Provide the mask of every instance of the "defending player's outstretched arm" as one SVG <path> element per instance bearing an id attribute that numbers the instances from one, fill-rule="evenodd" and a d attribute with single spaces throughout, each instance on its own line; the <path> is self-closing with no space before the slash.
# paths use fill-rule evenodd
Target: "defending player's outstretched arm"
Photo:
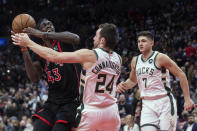
<path id="1" fill-rule="evenodd" d="M 53 40 L 57 40 L 61 41 L 65 43 L 72 44 L 79 44 L 80 42 L 80 37 L 76 34 L 66 31 L 67 32 L 43 32 L 39 30 L 29 27 L 24 29 L 23 28 L 23 32 L 29 34 L 29 35 L 33 35 L 39 38 Z"/>
<path id="2" fill-rule="evenodd" d="M 180 83 L 183 93 L 185 102 L 184 106 L 186 110 L 191 110 L 194 106 L 195 108 L 195 105 L 193 101 L 191 100 L 190 95 L 188 82 L 185 74 L 177 65 L 174 61 L 170 59 L 167 55 L 160 53 L 157 58 L 157 64 L 159 67 L 163 67 L 167 69 L 174 75 L 179 78 Z"/>
<path id="3" fill-rule="evenodd" d="M 38 45 L 38 44 L 29 39 L 28 35 L 23 33 L 19 34 L 12 35 L 12 40 L 15 42 L 12 42 L 16 45 L 27 47 L 28 47 L 32 50 L 37 54 L 46 59 L 53 62 L 64 63 L 79 63 L 83 64 L 85 62 L 94 63 L 97 59 L 95 54 L 94 51 L 86 49 L 82 49 L 74 52 L 58 52 L 54 50 L 53 49 Z"/>

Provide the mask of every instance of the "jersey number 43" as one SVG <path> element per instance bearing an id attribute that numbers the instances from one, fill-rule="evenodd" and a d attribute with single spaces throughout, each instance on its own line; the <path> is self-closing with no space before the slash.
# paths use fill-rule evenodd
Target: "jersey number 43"
<path id="1" fill-rule="evenodd" d="M 58 71 L 58 68 L 56 68 L 51 71 L 47 71 L 48 78 L 48 82 L 50 82 L 54 83 L 54 79 L 56 81 L 60 81 L 61 80 L 61 76 Z M 51 72 L 52 72 L 52 73 L 51 74 Z"/>

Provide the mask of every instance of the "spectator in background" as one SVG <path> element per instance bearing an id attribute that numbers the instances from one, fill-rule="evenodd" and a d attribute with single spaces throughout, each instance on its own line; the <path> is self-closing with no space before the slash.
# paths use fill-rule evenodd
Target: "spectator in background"
<path id="1" fill-rule="evenodd" d="M 13 102 L 11 98 L 9 98 L 4 109 L 4 113 L 7 114 L 8 117 L 11 117 L 17 115 L 14 113 L 17 113 L 13 106 Z"/>
<path id="2" fill-rule="evenodd" d="M 124 131 L 124 127 L 126 124 L 126 117 L 125 119 L 126 115 L 127 114 L 120 114 L 121 125 L 120 126 L 120 131 Z"/>
<path id="3" fill-rule="evenodd" d="M 183 66 L 186 60 L 186 56 L 185 56 L 182 48 L 180 47 L 179 47 L 177 52 L 175 54 L 175 60 L 178 66 L 181 66 L 179 67 Z"/>
<path id="4" fill-rule="evenodd" d="M 33 126 L 32 121 L 29 117 L 26 122 L 25 128 L 24 131 L 33 131 Z"/>
<path id="5" fill-rule="evenodd" d="M 134 125 L 132 128 L 130 124 L 131 122 L 131 118 L 132 120 L 131 115 L 128 115 L 125 117 L 126 121 L 126 125 L 124 127 L 124 131 L 140 131 L 139 127 L 135 122 Z"/>
<path id="6" fill-rule="evenodd" d="M 192 75 L 193 73 L 192 78 L 192 85 L 194 88 L 196 93 L 197 89 L 196 91 L 197 87 L 197 69 L 195 69 L 191 72 L 193 72 Z"/>
<path id="7" fill-rule="evenodd" d="M 182 94 L 181 88 L 179 83 L 175 80 L 174 80 L 172 84 L 172 92 L 176 100 L 177 106 L 178 111 L 177 109 L 177 115 L 181 117 L 181 114 L 183 110 L 183 106 L 184 100 L 183 96 L 179 95 Z"/>
<path id="8" fill-rule="evenodd" d="M 196 50 L 194 46 L 193 48 L 191 41 L 189 41 L 187 47 L 185 49 L 186 54 L 187 58 L 187 59 L 191 59 L 194 58 L 195 54 L 196 54 Z"/>
<path id="9" fill-rule="evenodd" d="M 197 122 L 197 110 L 195 110 L 191 113 L 193 113 L 196 124 Z"/>
<path id="10" fill-rule="evenodd" d="M 13 125 L 12 124 L 10 119 L 6 116 L 3 117 L 4 128 L 5 126 L 5 131 L 13 131 L 14 129 Z"/>
<path id="11" fill-rule="evenodd" d="M 194 74 L 194 65 L 190 62 L 188 69 L 187 75 L 188 77 L 188 83 L 190 86 L 191 88 L 192 86 L 192 78 Z"/>
<path id="12" fill-rule="evenodd" d="M 197 70 L 197 59 L 194 63 L 194 70 Z"/>
<path id="13" fill-rule="evenodd" d="M 3 122 L 4 121 L 0 120 L 0 131 L 5 131 L 5 127 Z"/>
<path id="14" fill-rule="evenodd" d="M 192 45 L 196 50 L 197 48 L 197 41 L 195 40 L 192 41 Z"/>
<path id="15" fill-rule="evenodd" d="M 193 114 L 188 114 L 187 118 L 187 122 L 184 126 L 184 128 L 183 126 L 184 131 L 197 131 L 197 123 L 195 122 L 195 118 Z"/>
<path id="16" fill-rule="evenodd" d="M 118 105 L 119 113 L 120 115 L 131 114 L 131 105 L 127 103 L 125 94 L 120 94 L 118 101 Z"/>
<path id="17" fill-rule="evenodd" d="M 3 115 L 3 111 L 4 105 L 2 100 L 1 99 L 0 97 L 0 120 L 2 115 Z"/>

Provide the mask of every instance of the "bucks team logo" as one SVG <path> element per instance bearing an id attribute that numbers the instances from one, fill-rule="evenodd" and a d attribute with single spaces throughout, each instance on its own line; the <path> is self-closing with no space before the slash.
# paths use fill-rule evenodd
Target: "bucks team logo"
<path id="1" fill-rule="evenodd" d="M 150 64 L 153 63 L 153 59 L 150 59 L 149 62 Z"/>

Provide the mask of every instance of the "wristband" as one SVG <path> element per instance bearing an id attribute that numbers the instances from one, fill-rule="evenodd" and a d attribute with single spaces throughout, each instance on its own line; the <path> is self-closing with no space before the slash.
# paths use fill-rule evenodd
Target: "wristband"
<path id="1" fill-rule="evenodd" d="M 45 35 L 45 39 L 48 39 L 48 32 L 46 32 Z"/>

